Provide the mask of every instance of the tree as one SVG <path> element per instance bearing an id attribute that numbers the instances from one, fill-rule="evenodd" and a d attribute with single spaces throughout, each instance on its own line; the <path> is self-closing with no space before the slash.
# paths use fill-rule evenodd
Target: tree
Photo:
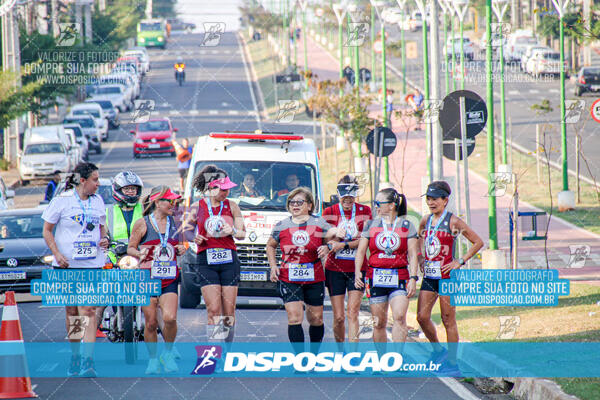
<path id="1" fill-rule="evenodd" d="M 33 101 L 35 92 L 40 84 L 33 82 L 25 84 L 20 87 L 16 87 L 16 81 L 19 75 L 13 71 L 0 71 L 0 128 L 5 128 L 9 125 L 11 121 L 19 117 L 30 110 L 30 105 Z"/>

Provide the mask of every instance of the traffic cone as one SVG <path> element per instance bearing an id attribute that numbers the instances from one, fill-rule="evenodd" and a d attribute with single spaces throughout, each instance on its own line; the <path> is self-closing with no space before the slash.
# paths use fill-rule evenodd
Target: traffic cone
<path id="1" fill-rule="evenodd" d="M 28 375 L 27 361 L 25 356 L 24 343 L 14 291 L 9 291 L 5 293 L 5 301 L 2 316 L 2 322 L 0 326 L 0 343 L 4 342 L 21 343 L 22 354 L 3 355 L 3 367 L 10 365 L 13 370 L 16 367 L 23 371 Z M 0 377 L 0 399 L 29 398 L 39 397 L 33 391 L 29 376 L 23 377 Z"/>

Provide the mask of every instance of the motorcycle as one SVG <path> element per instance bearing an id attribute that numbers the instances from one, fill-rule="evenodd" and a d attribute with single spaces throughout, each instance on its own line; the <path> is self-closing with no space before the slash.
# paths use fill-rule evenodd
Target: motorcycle
<path id="1" fill-rule="evenodd" d="M 180 67 L 178 67 L 176 68 L 175 77 L 180 87 L 181 86 L 182 86 L 185 79 L 185 75 L 184 68 Z"/>
<path id="2" fill-rule="evenodd" d="M 110 342 L 125 342 L 125 362 L 133 365 L 138 357 L 138 343 L 144 340 L 144 320 L 143 313 L 140 306 L 107 306 L 104 311 L 100 328 L 106 335 Z M 115 268 L 120 269 L 137 269 L 139 264 L 137 259 L 127 255 L 127 244 L 119 242 L 111 242 L 108 252 L 113 255 L 112 260 L 107 254 L 107 259 L 104 268 L 109 269 Z"/>

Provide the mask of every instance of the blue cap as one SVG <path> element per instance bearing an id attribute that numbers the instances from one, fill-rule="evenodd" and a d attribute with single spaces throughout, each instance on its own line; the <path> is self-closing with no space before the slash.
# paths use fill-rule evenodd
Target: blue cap
<path id="1" fill-rule="evenodd" d="M 429 186 L 428 184 L 427 192 L 423 195 L 421 196 L 426 196 L 434 198 L 447 197 L 449 197 L 450 193 L 449 193 L 445 190 L 442 188 L 437 187 L 430 184 Z"/>

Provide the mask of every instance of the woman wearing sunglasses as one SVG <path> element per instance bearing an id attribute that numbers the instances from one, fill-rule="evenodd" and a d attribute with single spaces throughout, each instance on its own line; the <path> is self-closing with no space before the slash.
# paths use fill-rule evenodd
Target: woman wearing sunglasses
<path id="1" fill-rule="evenodd" d="M 394 342 L 405 342 L 408 331 L 406 316 L 410 298 L 416 293 L 417 270 L 418 266 L 417 259 L 418 242 L 416 229 L 410 221 L 406 219 L 407 210 L 406 197 L 392 188 L 387 188 L 382 190 L 377 194 L 375 204 L 378 216 L 373 220 L 368 222 L 363 230 L 355 260 L 355 286 L 362 288 L 366 284 L 359 278 L 367 248 L 370 252 L 366 283 L 367 295 L 370 302 L 371 313 L 375 319 L 373 337 L 374 342 L 387 342 L 388 303 L 391 308 L 393 316 L 392 338 Z"/>
<path id="2" fill-rule="evenodd" d="M 417 304 L 417 319 L 420 326 L 426 336 L 432 344 L 434 350 L 432 361 L 436 363 L 441 363 L 447 358 L 447 362 L 442 365 L 446 374 L 460 373 L 456 363 L 456 346 L 449 346 L 450 354 L 439 344 L 435 326 L 431 320 L 431 311 L 439 295 L 439 283 L 441 279 L 449 279 L 451 270 L 460 268 L 483 247 L 483 240 L 462 220 L 446 210 L 451 190 L 449 185 L 444 181 L 434 181 L 427 186 L 426 201 L 431 213 L 421 220 L 419 228 L 419 249 L 425 249 L 421 267 L 424 277 Z M 456 321 L 455 306 L 450 305 L 450 296 L 440 296 L 440 308 L 442 321 L 446 331 L 447 343 L 458 343 L 459 337 Z M 454 259 L 456 240 L 457 234 L 461 234 L 473 244 L 463 258 Z"/>
<path id="3" fill-rule="evenodd" d="M 240 265 L 234 238 L 241 239 L 245 238 L 245 232 L 243 218 L 239 207 L 236 203 L 227 199 L 230 189 L 238 186 L 230 180 L 225 171 L 213 165 L 207 165 L 194 178 L 193 187 L 204 194 L 203 198 L 198 201 L 197 214 L 192 216 L 192 223 L 196 228 L 196 234 L 193 240 L 197 247 L 195 258 L 189 267 L 201 287 L 201 292 L 206 304 L 208 321 L 207 326 L 207 333 L 208 339 L 223 339 L 227 342 L 232 342 L 234 337 L 235 309 L 240 273 Z"/>
<path id="4" fill-rule="evenodd" d="M 315 205 L 313 195 L 309 189 L 301 187 L 293 190 L 287 198 L 286 206 L 291 216 L 276 224 L 267 243 L 267 255 L 271 269 L 270 278 L 272 282 L 278 282 L 278 287 L 285 306 L 288 318 L 288 335 L 290 342 L 295 344 L 296 351 L 303 351 L 305 337 L 302 325 L 304 304 L 306 307 L 306 314 L 309 325 L 309 332 L 310 342 L 316 344 L 310 347 L 315 352 L 324 336 L 323 311 L 325 274 L 320 259 L 326 256 L 329 251 L 327 244 L 335 235 L 336 229 L 331 227 L 323 218 L 312 215 Z M 277 265 L 276 249 L 279 245 L 282 253 L 281 267 Z"/>
<path id="5" fill-rule="evenodd" d="M 161 280 L 161 295 L 157 297 L 152 297 L 150 305 L 142 307 L 145 321 L 144 338 L 148 348 L 150 358 L 145 374 L 157 374 L 161 372 L 161 363 L 166 373 L 174 372 L 178 370 L 173 351 L 173 345 L 177 332 L 177 326 L 178 284 L 180 276 L 177 264 L 177 256 L 185 253 L 185 247 L 179 243 L 176 224 L 173 216 L 175 204 L 182 197 L 172 192 L 167 186 L 157 186 L 152 189 L 150 193 L 143 201 L 144 210 L 143 217 L 135 222 L 131 234 L 128 245 L 128 254 L 140 260 L 140 268 L 150 269 L 152 278 Z M 157 340 L 158 322 L 157 315 L 159 306 L 161 310 L 164 323 L 162 334 L 165 340 L 165 348 L 160 357 L 160 362 L 157 356 Z"/>
<path id="6" fill-rule="evenodd" d="M 371 208 L 355 202 L 359 187 L 356 178 L 346 175 L 338 182 L 337 191 L 340 202 L 323 210 L 323 218 L 332 225 L 337 227 L 336 237 L 328 243 L 331 249 L 325 264 L 326 285 L 330 296 L 333 312 L 333 329 L 336 342 L 345 342 L 345 307 L 344 302 L 347 291 L 348 293 L 347 315 L 348 319 L 348 336 L 350 342 L 358 342 L 358 317 L 364 289 L 355 286 L 354 264 L 356 251 L 358 246 L 361 232 L 365 223 L 371 219 Z M 363 280 L 366 268 L 365 262 L 361 271 L 361 280 Z"/>

